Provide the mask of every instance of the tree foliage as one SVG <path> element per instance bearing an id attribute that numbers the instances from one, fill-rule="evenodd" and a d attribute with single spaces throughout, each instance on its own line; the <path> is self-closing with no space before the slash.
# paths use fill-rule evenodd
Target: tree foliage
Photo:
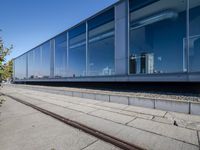
<path id="1" fill-rule="evenodd" d="M 9 48 L 5 47 L 3 41 L 1 37 L 0 38 L 0 81 L 2 81 L 3 77 L 9 76 L 10 78 L 10 75 L 5 75 L 5 73 L 12 73 L 12 71 L 8 71 L 8 70 L 12 68 L 13 67 L 9 68 L 11 67 L 7 67 L 12 64 L 12 61 L 5 64 L 5 60 L 6 56 L 10 54 L 12 47 L 12 46 Z M 7 70 L 8 72 L 6 72 Z M 12 77 L 12 74 L 11 75 Z"/>
<path id="2" fill-rule="evenodd" d="M 10 78 L 12 78 L 13 70 L 13 60 L 11 60 L 9 61 L 3 65 L 3 67 L 2 80 L 12 79 Z"/>

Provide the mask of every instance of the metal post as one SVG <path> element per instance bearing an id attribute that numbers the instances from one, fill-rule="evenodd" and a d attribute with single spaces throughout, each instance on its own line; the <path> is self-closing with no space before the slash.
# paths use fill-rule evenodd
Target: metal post
<path id="1" fill-rule="evenodd" d="M 187 67 L 187 71 L 188 73 L 190 68 L 189 67 L 189 46 L 190 40 L 189 42 L 190 36 L 190 30 L 189 26 L 190 26 L 189 22 L 190 12 L 189 13 L 190 4 L 189 0 L 187 0 L 187 8 L 186 12 L 187 10 L 186 21 L 187 22 L 186 26 L 187 30 L 186 28 L 187 35 L 185 36 L 187 36 L 186 40 L 187 46 L 186 45 L 187 50 L 186 48 L 187 63 L 186 62 Z"/>
<path id="2" fill-rule="evenodd" d="M 54 74 L 55 62 L 55 39 L 52 39 L 50 42 L 50 46 L 51 50 L 50 53 L 51 51 L 50 65 L 50 78 L 54 78 Z"/>
<path id="3" fill-rule="evenodd" d="M 127 61 L 128 59 L 127 64 L 127 68 L 128 66 L 127 71 L 128 71 L 127 74 L 130 75 L 130 61 L 129 63 L 130 55 L 130 17 L 129 10 L 130 12 L 129 7 L 129 0 L 127 0 L 126 8 L 127 18 L 127 59 L 128 57 Z"/>
<path id="4" fill-rule="evenodd" d="M 88 37 L 88 22 L 86 20 L 86 76 L 88 76 L 88 42 L 89 44 Z"/>
<path id="5" fill-rule="evenodd" d="M 28 79 L 28 53 L 24 54 L 26 55 L 26 79 Z"/>
<path id="6" fill-rule="evenodd" d="M 69 69 L 69 32 L 67 32 L 67 60 L 66 73 L 66 77 L 70 75 L 68 73 Z"/>

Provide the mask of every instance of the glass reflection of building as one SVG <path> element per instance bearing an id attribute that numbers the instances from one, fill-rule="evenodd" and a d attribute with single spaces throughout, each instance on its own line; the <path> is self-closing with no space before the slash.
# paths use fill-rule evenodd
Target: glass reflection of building
<path id="1" fill-rule="evenodd" d="M 69 31 L 69 52 L 68 50 L 69 58 L 68 56 L 69 61 L 68 70 L 68 75 L 71 77 L 78 77 L 85 76 L 86 74 L 86 24 L 84 23 L 80 25 Z"/>
<path id="2" fill-rule="evenodd" d="M 189 9 L 190 7 L 189 16 L 189 71 L 192 72 L 199 72 L 200 70 L 200 0 L 190 0 L 189 3 Z"/>
<path id="3" fill-rule="evenodd" d="M 99 13 L 83 21 L 77 25 L 69 29 L 16 58 L 14 62 L 14 71 L 15 79 L 19 80 L 26 79 L 39 79 L 75 77 L 123 75 L 147 74 L 149 77 L 153 74 L 188 73 L 200 72 L 200 0 L 122 0 Z M 121 41 L 125 46 L 120 45 Z M 123 43 L 123 39 L 127 40 Z"/>
<path id="4" fill-rule="evenodd" d="M 144 73 L 163 73 L 182 72 L 183 66 L 183 38 L 186 37 L 186 0 L 175 0 L 171 1 L 167 0 L 149 0 L 145 1 L 135 0 L 130 0 L 130 56 L 135 55 L 136 59 L 137 68 L 135 74 Z M 141 59 L 137 59 L 138 56 Z"/>
<path id="5" fill-rule="evenodd" d="M 67 33 L 65 32 L 59 35 L 55 38 L 55 45 L 54 56 L 55 54 L 54 59 L 54 76 L 55 78 L 59 78 L 66 77 L 67 75 Z"/>

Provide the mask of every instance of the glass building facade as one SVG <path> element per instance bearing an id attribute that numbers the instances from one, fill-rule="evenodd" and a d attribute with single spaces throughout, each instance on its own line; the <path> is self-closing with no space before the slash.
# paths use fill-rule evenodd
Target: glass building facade
<path id="1" fill-rule="evenodd" d="M 49 41 L 30 51 L 26 54 L 28 56 L 27 71 L 27 77 L 28 79 L 49 78 L 50 76 L 50 58 L 51 52 L 50 47 L 50 43 Z M 24 65 L 26 65 L 25 63 Z"/>
<path id="2" fill-rule="evenodd" d="M 15 59 L 14 64 L 14 71 L 15 79 L 18 80 L 26 79 L 26 72 L 27 66 L 26 68 L 27 62 L 27 57 L 25 53 L 24 55 L 23 55 L 19 57 L 17 58 L 19 59 Z"/>
<path id="3" fill-rule="evenodd" d="M 135 77 L 146 75 L 151 80 L 152 75 L 200 73 L 200 0 L 122 0 L 69 29 L 31 50 L 21 56 L 16 58 L 14 64 L 14 80 L 45 79 L 51 78 L 58 79 L 90 77 L 102 77 L 106 76 L 111 77 L 120 75 Z"/>
<path id="4" fill-rule="evenodd" d="M 69 42 L 68 59 L 68 75 L 71 77 L 77 77 L 86 76 L 86 23 L 84 23 L 69 31 Z"/>
<path id="5" fill-rule="evenodd" d="M 89 37 L 88 44 L 88 75 L 93 76 L 106 75 L 110 75 L 114 74 L 114 10 L 113 8 L 100 15 L 88 21 L 88 39 Z"/>
<path id="6" fill-rule="evenodd" d="M 55 57 L 54 62 L 54 74 L 55 78 L 59 78 L 66 77 L 67 75 L 67 32 L 65 32 L 55 38 L 55 49 L 54 53 Z"/>

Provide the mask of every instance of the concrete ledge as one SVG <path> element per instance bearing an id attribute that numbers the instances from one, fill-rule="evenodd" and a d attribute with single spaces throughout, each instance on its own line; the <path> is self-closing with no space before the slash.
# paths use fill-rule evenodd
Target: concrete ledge
<path id="1" fill-rule="evenodd" d="M 190 112 L 189 109 L 190 111 L 189 105 L 190 107 L 189 102 L 180 101 L 170 100 L 160 100 L 156 99 L 155 102 L 155 109 L 159 109 L 168 111 L 172 111 L 184 113 L 188 113 Z"/>
<path id="2" fill-rule="evenodd" d="M 82 93 L 83 97 L 84 98 L 91 99 L 95 99 L 95 94 L 89 93 Z"/>
<path id="3" fill-rule="evenodd" d="M 82 92 L 73 92 L 73 96 L 76 97 L 83 97 L 83 96 Z"/>
<path id="4" fill-rule="evenodd" d="M 129 97 L 129 105 L 139 106 L 144 107 L 151 108 L 155 108 L 155 100 L 154 99 L 150 99 L 140 98 Z"/>
<path id="5" fill-rule="evenodd" d="M 53 93 L 58 94 L 60 94 L 65 95 L 65 91 L 59 90 L 61 91 L 56 91 L 58 90 L 54 91 L 53 92 Z M 48 90 L 46 90 L 50 92 L 52 91 Z"/>
<path id="6" fill-rule="evenodd" d="M 122 96 L 118 96 L 110 95 L 110 102 L 121 103 L 119 104 L 124 104 L 128 105 L 129 103 L 128 97 Z"/>
<path id="7" fill-rule="evenodd" d="M 73 96 L 73 92 L 69 91 L 65 91 L 64 94 L 69 96 Z"/>
<path id="8" fill-rule="evenodd" d="M 109 95 L 101 94 L 96 94 L 96 95 L 95 99 L 100 101 L 104 101 L 109 102 L 110 100 Z"/>
<path id="9" fill-rule="evenodd" d="M 190 105 L 190 113 L 194 115 L 200 115 L 200 103 L 195 102 L 197 103 L 193 102 L 191 102 Z"/>

